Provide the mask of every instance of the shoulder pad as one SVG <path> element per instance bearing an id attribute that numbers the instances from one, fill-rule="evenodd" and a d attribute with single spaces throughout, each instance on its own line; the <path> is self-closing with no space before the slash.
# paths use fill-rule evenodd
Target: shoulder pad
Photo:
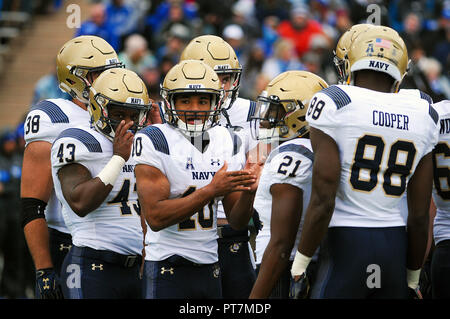
<path id="1" fill-rule="evenodd" d="M 295 152 L 300 154 L 306 157 L 312 161 L 313 163 L 314 159 L 314 155 L 313 152 L 306 147 L 302 145 L 292 144 L 288 144 L 286 145 L 282 145 L 277 149 L 276 149 L 272 152 L 270 154 L 267 160 L 267 163 L 271 163 L 269 162 L 277 155 L 283 152 Z"/>
<path id="2" fill-rule="evenodd" d="M 345 91 L 340 88 L 336 86 L 330 86 L 327 88 L 323 89 L 318 93 L 323 93 L 328 96 L 334 101 L 336 105 L 338 110 L 343 107 L 351 103 L 351 100 L 349 96 Z"/>
<path id="3" fill-rule="evenodd" d="M 154 147 L 156 150 L 165 154 L 170 155 L 169 148 L 166 138 L 161 129 L 153 125 L 150 125 L 145 128 L 139 132 L 144 134 L 148 136 L 152 142 Z"/>
<path id="4" fill-rule="evenodd" d="M 36 104 L 37 105 L 32 106 L 30 111 L 39 110 L 45 112 L 49 117 L 52 123 L 69 123 L 69 119 L 67 115 L 63 112 L 59 106 L 54 103 L 47 100 L 43 100 Z"/>
<path id="5" fill-rule="evenodd" d="M 55 142 L 59 139 L 67 137 L 73 138 L 78 140 L 84 144 L 90 153 L 91 152 L 102 153 L 102 148 L 100 142 L 91 134 L 90 133 L 78 128 L 71 128 L 64 130 L 58 137 L 55 141 Z"/>

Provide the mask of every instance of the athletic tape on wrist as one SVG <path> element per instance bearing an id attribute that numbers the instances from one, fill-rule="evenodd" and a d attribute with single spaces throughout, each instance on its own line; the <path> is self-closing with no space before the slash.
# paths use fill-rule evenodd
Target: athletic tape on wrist
<path id="1" fill-rule="evenodd" d="M 125 163 L 125 161 L 122 157 L 117 155 L 113 155 L 109 162 L 107 164 L 97 176 L 106 186 L 109 184 L 113 186 Z"/>
<path id="2" fill-rule="evenodd" d="M 302 254 L 297 250 L 296 253 L 291 269 L 291 273 L 292 277 L 302 275 L 306 270 L 312 258 L 313 257 L 308 257 Z"/>
<path id="3" fill-rule="evenodd" d="M 421 269 L 415 270 L 413 270 L 407 269 L 407 279 L 408 287 L 415 289 L 418 287 L 419 283 Z"/>

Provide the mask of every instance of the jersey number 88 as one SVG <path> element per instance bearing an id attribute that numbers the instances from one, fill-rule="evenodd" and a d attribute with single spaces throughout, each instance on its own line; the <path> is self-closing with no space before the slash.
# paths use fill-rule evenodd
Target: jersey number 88
<path id="1" fill-rule="evenodd" d="M 351 175 L 350 182 L 353 188 L 357 190 L 368 192 L 372 191 L 378 185 L 378 177 L 385 148 L 385 144 L 383 140 L 380 136 L 368 135 L 363 135 L 358 141 L 353 162 L 351 166 Z M 397 140 L 390 148 L 387 162 L 387 166 L 384 170 L 382 186 L 385 194 L 398 197 L 402 195 L 406 188 L 406 177 L 410 174 L 416 153 L 416 149 L 413 143 L 409 141 Z M 361 170 L 368 170 L 370 173 L 370 179 L 361 179 Z M 400 177 L 400 185 L 394 185 L 392 182 L 392 177 L 394 174 Z M 397 161 L 400 153 L 404 153 L 404 160 L 400 163 Z M 367 150 L 369 148 L 373 149 L 373 156 L 368 157 Z"/>

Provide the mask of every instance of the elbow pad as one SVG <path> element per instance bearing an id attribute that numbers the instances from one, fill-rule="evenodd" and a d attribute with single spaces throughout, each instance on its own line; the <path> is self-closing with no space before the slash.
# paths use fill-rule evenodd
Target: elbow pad
<path id="1" fill-rule="evenodd" d="M 35 219 L 42 218 L 46 219 L 45 218 L 45 209 L 47 205 L 47 203 L 41 200 L 33 198 L 21 198 L 22 225 L 22 227 L 24 227 L 30 222 Z"/>

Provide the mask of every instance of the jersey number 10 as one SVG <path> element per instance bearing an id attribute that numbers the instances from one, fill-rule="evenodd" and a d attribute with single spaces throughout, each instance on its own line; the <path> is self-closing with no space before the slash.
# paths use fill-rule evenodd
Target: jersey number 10
<path id="1" fill-rule="evenodd" d="M 205 208 L 204 208 L 197 212 L 197 220 L 199 225 L 204 229 L 208 229 L 212 227 L 213 225 L 213 201 L 211 201 L 208 205 L 209 212 L 209 216 L 207 219 L 204 212 Z M 196 228 L 196 220 L 195 220 L 192 215 L 191 217 L 182 222 L 179 223 L 179 230 L 195 230 Z M 190 186 L 183 194 L 181 197 L 185 197 L 191 194 L 196 190 L 196 186 Z"/>

